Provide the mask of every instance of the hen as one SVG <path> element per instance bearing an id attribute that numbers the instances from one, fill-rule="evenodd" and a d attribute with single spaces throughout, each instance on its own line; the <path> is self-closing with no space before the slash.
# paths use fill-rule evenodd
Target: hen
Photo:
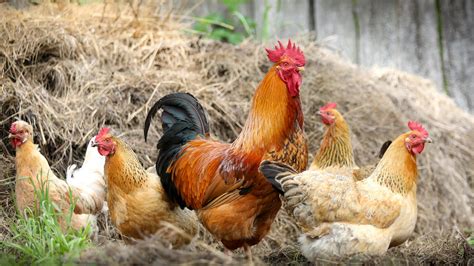
<path id="1" fill-rule="evenodd" d="M 168 198 L 157 175 L 146 171 L 139 161 L 137 156 L 125 142 L 109 133 L 109 128 L 102 128 L 96 138 L 96 142 L 92 145 L 98 147 L 98 152 L 105 157 L 105 174 L 108 186 L 107 199 L 110 217 L 113 223 L 124 236 L 137 239 L 141 239 L 152 234 L 159 233 L 167 239 L 175 247 L 188 243 L 197 232 L 197 218 L 191 210 L 183 210 Z M 168 231 L 170 226 L 175 228 Z M 176 232 L 180 230 L 184 232 Z"/>
<path id="2" fill-rule="evenodd" d="M 323 170 L 343 174 L 351 174 L 352 169 L 356 168 L 357 166 L 354 160 L 353 151 L 350 135 L 350 129 L 344 118 L 336 108 L 337 107 L 336 103 L 328 103 L 319 109 L 318 113 L 321 117 L 322 122 L 326 127 L 326 129 L 318 151 L 315 156 L 313 161 L 310 166 L 310 169 L 315 170 Z"/>
<path id="3" fill-rule="evenodd" d="M 410 131 L 403 134 L 393 141 L 374 171 L 368 178 L 361 181 L 355 181 L 352 177 L 322 172 L 317 170 L 309 170 L 299 174 L 286 165 L 264 161 L 259 170 L 284 193 L 284 204 L 287 211 L 294 216 L 303 229 L 304 234 L 299 238 L 303 254 L 313 262 L 319 257 L 334 257 L 347 256 L 359 253 L 371 255 L 380 255 L 385 253 L 389 246 L 393 246 L 403 243 L 411 234 L 415 227 L 417 216 L 416 190 L 417 184 L 417 171 L 416 156 L 422 152 L 426 142 L 431 142 L 427 132 L 419 123 L 409 122 Z"/>
<path id="4" fill-rule="evenodd" d="M 311 170 L 321 170 L 326 172 L 330 172 L 334 174 L 353 175 L 356 180 L 361 180 L 369 176 L 375 168 L 375 166 L 371 165 L 360 167 L 355 163 L 353 152 L 353 147 L 351 141 L 350 130 L 349 126 L 340 112 L 336 108 L 338 104 L 330 102 L 319 109 L 318 113 L 321 117 L 322 122 L 327 127 L 321 142 L 320 147 L 310 167 Z M 381 158 L 392 141 L 389 141 L 383 144 L 379 153 L 379 158 Z"/>
<path id="5" fill-rule="evenodd" d="M 92 195 L 103 202 L 98 203 L 103 205 L 102 212 L 107 211 L 107 204 L 105 200 L 106 194 L 106 186 L 104 178 L 104 170 L 105 158 L 97 152 L 97 147 L 93 147 L 95 136 L 89 141 L 86 151 L 84 161 L 81 168 L 77 169 L 77 164 L 70 165 L 67 169 L 66 176 L 66 180 L 69 185 L 75 187 L 80 188 L 84 194 L 86 193 Z"/>
<path id="6" fill-rule="evenodd" d="M 209 127 L 202 107 L 192 95 L 183 93 L 170 94 L 159 100 L 148 113 L 145 125 L 145 140 L 153 116 L 159 109 L 163 109 L 161 120 L 164 133 L 158 144 L 159 153 L 156 168 L 167 194 L 181 206 L 196 210 L 199 218 L 208 231 L 223 243 L 226 248 L 232 250 L 242 247 L 250 254 L 249 246 L 259 243 L 268 232 L 281 204 L 278 193 L 258 170 L 261 160 L 268 159 L 289 164 L 299 171 L 305 170 L 307 163 L 307 147 L 303 129 L 303 117 L 299 94 L 301 79 L 300 73 L 305 63 L 304 55 L 290 40 L 286 48 L 281 43 L 273 50 L 267 50 L 268 58 L 274 63 L 256 90 L 249 115 L 242 131 L 235 141 L 230 144 L 219 142 L 209 137 Z"/>
<path id="7" fill-rule="evenodd" d="M 16 202 L 19 211 L 23 213 L 26 208 L 34 209 L 36 206 L 35 192 L 45 186 L 48 188 L 48 194 L 50 198 L 62 213 L 66 214 L 69 210 L 71 197 L 69 192 L 72 192 L 72 198 L 75 202 L 75 208 L 71 220 L 71 226 L 76 229 L 80 229 L 90 224 L 95 228 L 95 220 L 93 215 L 87 215 L 96 213 L 102 209 L 102 201 L 93 195 L 86 193 L 79 188 L 71 187 L 63 180 L 58 178 L 52 171 L 46 159 L 40 152 L 37 146 L 33 142 L 33 127 L 25 121 L 17 121 L 12 124 L 9 133 L 12 145 L 16 150 L 16 182 L 15 186 Z M 59 221 L 64 230 L 67 226 L 64 217 L 60 216 Z"/>

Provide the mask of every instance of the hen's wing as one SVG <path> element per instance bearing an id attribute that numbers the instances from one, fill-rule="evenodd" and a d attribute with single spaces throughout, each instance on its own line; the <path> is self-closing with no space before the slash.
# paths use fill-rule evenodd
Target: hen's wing
<path id="1" fill-rule="evenodd" d="M 88 192 L 85 188 L 72 185 L 70 185 L 63 180 L 59 179 L 51 180 L 53 187 L 50 183 L 50 195 L 56 195 L 51 199 L 54 201 L 62 201 L 67 202 L 70 204 L 74 203 L 74 213 L 79 214 L 94 214 L 100 212 L 103 206 L 104 198 L 100 197 L 93 193 Z"/>
<path id="2" fill-rule="evenodd" d="M 251 187 L 254 176 L 257 172 L 261 157 L 240 153 L 232 149 L 230 144 L 226 144 L 204 139 L 196 139 L 185 145 L 179 155 L 177 160 L 171 164 L 170 168 L 171 176 L 173 182 L 180 194 L 179 196 L 186 202 L 187 207 L 194 209 L 201 209 L 213 200 L 213 205 L 217 204 L 219 205 L 232 200 L 247 193 Z M 214 201 L 219 198 L 218 202 Z"/>
<path id="3" fill-rule="evenodd" d="M 285 207 L 302 225 L 308 229 L 325 222 L 343 222 L 355 224 L 370 224 L 380 228 L 385 228 L 391 225 L 399 215 L 401 206 L 400 202 L 401 198 L 390 191 L 386 188 L 369 181 L 365 182 L 355 182 L 351 176 L 336 175 L 318 171 L 306 171 L 299 174 L 295 174 L 286 166 L 273 163 L 263 162 L 261 168 L 261 170 L 266 177 L 270 179 L 272 175 L 284 193 L 285 203 Z"/>

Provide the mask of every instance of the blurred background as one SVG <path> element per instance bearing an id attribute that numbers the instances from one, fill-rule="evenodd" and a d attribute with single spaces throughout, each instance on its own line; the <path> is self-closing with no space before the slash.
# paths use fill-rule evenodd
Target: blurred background
<path id="1" fill-rule="evenodd" d="M 272 41 L 304 34 L 312 35 L 317 40 L 332 48 L 353 63 L 369 68 L 373 66 L 395 68 L 425 77 L 433 81 L 439 90 L 453 98 L 464 109 L 474 113 L 474 0 L 314 0 L 206 0 L 196 1 L 174 0 L 172 5 L 186 11 L 184 15 L 193 22 L 193 32 L 207 37 L 236 44 L 248 38 L 264 41 Z M 19 9 L 31 5 L 38 4 L 41 0 L 6 0 Z M 128 2 L 138 10 L 146 0 Z M 92 0 L 78 0 L 77 4 L 87 4 Z M 164 5 L 171 4 L 167 1 Z"/>
<path id="2" fill-rule="evenodd" d="M 431 79 L 439 89 L 455 99 L 460 106 L 472 113 L 474 108 L 474 0 L 318 0 L 208 0 L 196 7 L 194 14 L 199 17 L 204 16 L 210 20 L 228 23 L 236 27 L 248 35 L 252 35 L 261 40 L 292 37 L 298 34 L 313 33 L 317 39 L 332 47 L 352 62 L 367 67 L 376 66 L 396 68 Z M 206 29 L 214 38 L 226 37 L 218 33 L 222 27 L 211 26 Z M 200 24 L 199 30 L 205 29 Z M 247 24 L 250 30 L 247 34 Z"/>

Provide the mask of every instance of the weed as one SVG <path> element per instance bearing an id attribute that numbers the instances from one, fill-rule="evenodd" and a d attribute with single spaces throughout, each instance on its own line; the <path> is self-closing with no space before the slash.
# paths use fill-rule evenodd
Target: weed
<path id="1" fill-rule="evenodd" d="M 239 12 L 239 7 L 248 0 L 222 0 L 220 1 L 226 8 L 226 13 L 222 14 L 214 12 L 206 16 L 197 18 L 193 28 L 195 32 L 216 40 L 237 44 L 241 42 L 246 38 L 255 36 L 256 25 L 255 21 Z"/>
<path id="2" fill-rule="evenodd" d="M 74 230 L 70 225 L 74 207 L 74 203 L 71 191 L 69 194 L 71 204 L 67 213 L 61 213 L 56 205 L 49 197 L 49 186 L 48 181 L 42 181 L 38 180 L 39 188 L 35 188 L 35 209 L 26 208 L 24 212 L 17 211 L 17 219 L 11 219 L 9 223 L 12 237 L 1 244 L 11 251 L 17 259 L 16 262 L 20 264 L 39 264 L 56 265 L 65 262 L 70 262 L 79 255 L 79 252 L 90 246 L 90 242 L 89 237 L 91 233 L 91 229 L 89 225 L 85 229 L 79 230 Z M 0 263 L 7 263 L 12 261 L 12 256 L 5 256 L 0 259 Z M 64 218 L 66 224 L 63 232 L 59 219 Z M 33 183 L 30 177 L 30 182 Z"/>

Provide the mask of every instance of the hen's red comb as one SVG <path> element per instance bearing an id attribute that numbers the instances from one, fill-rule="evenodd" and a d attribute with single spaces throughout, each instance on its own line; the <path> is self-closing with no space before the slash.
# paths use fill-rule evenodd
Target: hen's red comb
<path id="1" fill-rule="evenodd" d="M 408 126 L 410 129 L 411 130 L 417 131 L 423 135 L 424 137 L 428 137 L 429 135 L 429 134 L 425 128 L 419 123 L 415 121 L 409 121 L 408 124 Z"/>
<path id="2" fill-rule="evenodd" d="M 102 127 L 96 137 L 96 141 L 101 139 L 107 134 L 110 132 L 110 128 L 106 127 L 103 127 L 103 129 Z"/>
<path id="3" fill-rule="evenodd" d="M 337 104 L 333 102 L 330 102 L 328 103 L 322 107 L 321 106 L 320 111 L 325 111 L 336 108 L 337 106 Z"/>
<path id="4" fill-rule="evenodd" d="M 12 122 L 10 129 L 10 133 L 15 133 L 17 131 L 16 126 L 16 122 L 14 122 L 13 124 Z"/>
<path id="5" fill-rule="evenodd" d="M 267 55 L 270 61 L 274 63 L 275 63 L 279 62 L 282 58 L 283 56 L 287 56 L 293 59 L 297 65 L 302 66 L 306 65 L 305 64 L 305 58 L 303 52 L 289 39 L 288 42 L 286 49 L 279 40 L 277 45 L 275 46 L 275 50 L 268 49 L 266 48 Z"/>

